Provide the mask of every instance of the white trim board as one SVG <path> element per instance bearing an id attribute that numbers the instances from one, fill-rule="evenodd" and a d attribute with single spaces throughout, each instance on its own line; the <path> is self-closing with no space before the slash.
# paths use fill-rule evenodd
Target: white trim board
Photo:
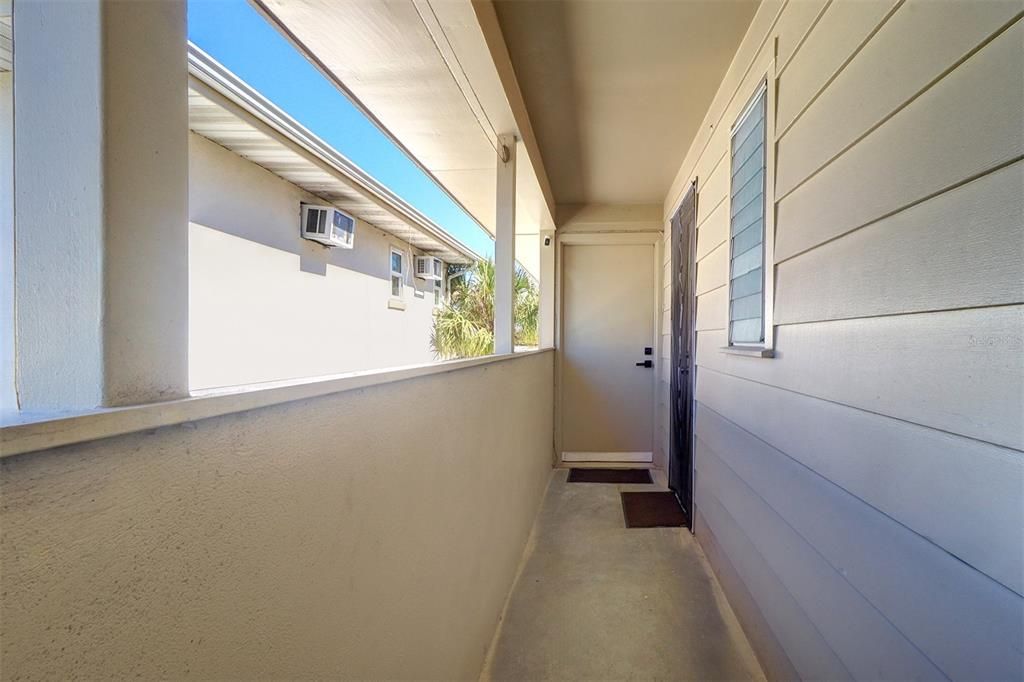
<path id="1" fill-rule="evenodd" d="M 649 463 L 653 461 L 653 452 L 562 452 L 562 462 L 644 462 Z"/>

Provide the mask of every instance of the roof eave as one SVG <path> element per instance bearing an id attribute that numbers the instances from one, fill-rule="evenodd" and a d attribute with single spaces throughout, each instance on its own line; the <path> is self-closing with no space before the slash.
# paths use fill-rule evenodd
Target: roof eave
<path id="1" fill-rule="evenodd" d="M 264 132 L 318 160 L 320 165 L 377 205 L 417 231 L 463 256 L 468 263 L 479 260 L 480 256 L 356 165 L 190 41 L 188 48 L 188 67 L 191 78 L 206 95 L 213 94 L 221 105 L 228 103 L 234 114 L 248 119 Z"/>

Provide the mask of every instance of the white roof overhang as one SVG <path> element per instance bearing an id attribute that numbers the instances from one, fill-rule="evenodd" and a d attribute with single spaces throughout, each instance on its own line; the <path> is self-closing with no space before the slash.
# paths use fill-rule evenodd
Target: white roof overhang
<path id="1" fill-rule="evenodd" d="M 189 44 L 189 87 L 188 98 L 190 128 L 198 134 L 230 150 L 333 205 L 426 252 L 451 263 L 469 263 L 479 258 L 473 251 L 339 153 L 196 46 Z"/>
<path id="2" fill-rule="evenodd" d="M 535 276 L 539 270 L 539 232 L 554 229 L 554 200 L 539 151 L 492 6 L 465 0 L 404 0 L 396 2 L 338 2 L 334 0 L 251 0 L 288 39 L 430 175 L 492 235 L 495 227 L 497 135 L 514 134 L 518 138 L 516 222 L 516 259 Z"/>

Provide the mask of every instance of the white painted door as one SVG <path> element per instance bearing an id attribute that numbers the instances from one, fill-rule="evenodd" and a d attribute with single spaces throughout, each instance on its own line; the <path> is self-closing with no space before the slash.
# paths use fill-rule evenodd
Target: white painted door
<path id="1" fill-rule="evenodd" d="M 655 269 L 653 244 L 568 244 L 563 247 L 561 395 L 562 457 L 564 461 L 651 461 L 653 444 L 654 383 L 656 375 L 654 348 L 654 303 Z M 652 361 L 652 368 L 640 366 L 646 361 Z"/>

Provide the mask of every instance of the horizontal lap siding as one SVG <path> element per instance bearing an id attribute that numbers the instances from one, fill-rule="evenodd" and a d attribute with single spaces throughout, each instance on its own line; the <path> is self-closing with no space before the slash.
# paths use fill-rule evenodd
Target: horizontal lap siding
<path id="1" fill-rule="evenodd" d="M 756 546 L 803 605 L 833 649 L 857 679 L 937 679 L 937 666 L 954 679 L 1013 679 L 1020 671 L 1019 643 L 1022 637 L 1021 598 L 976 571 L 965 571 L 962 564 L 944 551 L 702 405 L 697 417 L 697 435 L 714 454 L 700 473 L 740 516 L 746 516 Z"/>
<path id="2" fill-rule="evenodd" d="M 738 524 L 745 528 L 751 543 L 812 621 L 826 642 L 855 680 L 908 679 L 924 680 L 941 678 L 939 671 L 925 658 L 831 565 L 758 494 L 761 486 L 751 487 L 727 464 L 732 449 L 744 446 L 718 442 L 706 444 L 706 438 L 725 434 L 712 434 L 707 426 L 708 419 L 702 414 L 698 426 L 698 436 L 704 444 L 698 474 L 716 493 L 716 497 Z"/>
<path id="3" fill-rule="evenodd" d="M 959 187 L 780 264 L 777 269 L 776 323 L 782 324 L 973 307 L 1012 304 L 1024 300 L 1024 241 L 1020 236 L 1024 207 L 1019 196 L 1024 183 L 1024 162 L 1017 162 Z"/>
<path id="4" fill-rule="evenodd" d="M 699 297 L 715 289 L 725 285 L 727 281 L 729 249 L 727 242 L 723 242 L 697 263 L 696 280 L 696 292 Z"/>
<path id="5" fill-rule="evenodd" d="M 728 155 L 723 155 L 718 161 L 708 176 L 699 179 L 700 189 L 700 201 L 697 208 L 697 225 L 701 230 L 712 212 L 719 211 L 724 204 L 728 193 L 730 172 Z"/>
<path id="6" fill-rule="evenodd" d="M 791 0 L 786 7 L 785 21 L 779 23 L 775 34 L 777 41 L 777 59 L 781 71 L 795 55 L 797 50 L 810 35 L 809 31 L 827 8 L 832 0 Z"/>
<path id="7" fill-rule="evenodd" d="M 776 571 L 759 552 L 749 534 L 757 530 L 743 519 L 737 519 L 715 496 L 728 494 L 717 486 L 705 485 L 697 489 L 696 503 L 699 517 L 706 523 L 719 541 L 723 551 L 754 597 L 768 625 L 802 679 L 827 680 L 848 680 L 853 678 L 828 645 L 806 612 L 795 599 L 793 594 L 780 580 Z M 710 469 L 703 464 L 715 456 L 698 438 L 695 443 L 697 473 L 700 478 Z"/>
<path id="8" fill-rule="evenodd" d="M 1021 49 L 1024 42 L 1024 25 L 1018 22 L 821 171 L 778 202 L 777 219 L 776 263 L 950 188 L 971 178 L 1024 155 L 1024 134 L 1019 113 L 1024 107 L 1024 91 L 1021 87 Z M 779 165 L 781 177 L 787 161 L 780 143 Z"/>
<path id="9" fill-rule="evenodd" d="M 772 362 L 720 352 L 727 342 L 723 331 L 698 332 L 697 349 L 698 364 L 715 370 L 873 412 L 1019 450 L 1024 444 L 1024 413 L 1020 410 L 1024 378 L 1020 337 L 1024 324 L 1024 306 L 1020 305 L 778 326 L 776 330 L 777 352 Z"/>
<path id="10" fill-rule="evenodd" d="M 908 0 L 892 16 L 858 55 L 800 117 L 799 122 L 780 139 L 777 196 L 781 197 L 853 142 L 907 103 L 943 73 L 969 54 L 1022 10 L 1019 0 L 986 0 L 982 2 Z"/>
<path id="11" fill-rule="evenodd" d="M 728 298 L 728 287 L 722 286 L 708 292 L 704 295 L 699 297 L 697 302 L 696 323 L 696 328 L 698 332 L 704 331 L 725 330 L 727 326 Z"/>
<path id="12" fill-rule="evenodd" d="M 780 136 L 828 84 L 856 54 L 877 29 L 881 27 L 888 14 L 900 5 L 900 0 L 834 0 L 801 47 L 802 57 L 781 65 L 778 81 L 777 130 Z"/>
<path id="13" fill-rule="evenodd" d="M 698 178 L 696 534 L 702 540 L 771 676 L 806 678 L 891 677 L 1020 678 L 1024 601 L 1024 423 L 1020 407 L 1024 400 L 1024 161 L 1024 26 L 1016 0 L 967 3 L 914 0 L 793 0 L 762 4 L 665 200 L 668 217 L 691 179 Z M 723 353 L 728 299 L 728 130 L 757 85 L 753 63 L 763 63 L 777 45 L 775 359 L 750 358 Z"/>
<path id="14" fill-rule="evenodd" d="M 724 200 L 707 216 L 704 222 L 699 224 L 695 256 L 698 262 L 702 260 L 709 254 L 728 240 L 729 218 L 729 202 Z M 702 192 L 700 201 L 705 202 L 705 198 Z"/>
<path id="15" fill-rule="evenodd" d="M 755 434 L 766 443 L 890 517 L 901 521 L 966 563 L 976 567 L 1018 593 L 1024 593 L 1024 551 L 1021 466 L 1019 455 L 1012 450 L 894 419 L 704 368 L 697 378 L 701 404 L 721 414 L 729 413 L 736 427 Z M 741 412 L 731 407 L 746 401 L 759 407 Z"/>
<path id="16" fill-rule="evenodd" d="M 798 680 L 800 676 L 789 656 L 779 643 L 770 634 L 772 629 L 744 579 L 731 563 L 722 546 L 704 517 L 694 507 L 693 531 L 701 538 L 700 543 L 720 582 L 727 594 L 734 611 L 740 611 L 750 622 L 744 627 L 761 659 L 763 668 L 771 672 L 774 679 L 785 680 Z M 754 577 L 771 575 L 765 566 L 752 569 Z M 810 625 L 801 612 L 797 610 L 804 623 Z M 776 594 L 782 594 L 781 587 L 771 591 Z M 848 679 L 848 676 L 837 676 L 833 679 Z"/>

